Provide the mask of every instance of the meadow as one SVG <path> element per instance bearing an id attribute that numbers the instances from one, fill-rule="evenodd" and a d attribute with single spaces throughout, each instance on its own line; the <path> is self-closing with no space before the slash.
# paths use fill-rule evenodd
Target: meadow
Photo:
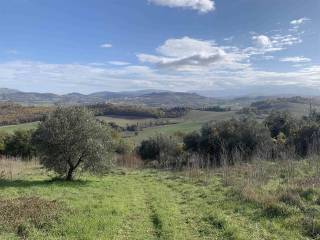
<path id="1" fill-rule="evenodd" d="M 72 182 L 53 180 L 54 175 L 45 171 L 37 164 L 16 161 L 9 167 L 11 159 L 0 160 L 1 169 L 8 169 L 0 181 L 0 239 L 184 239 L 315 239 L 320 232 L 319 212 L 320 208 L 320 182 L 315 180 L 318 173 L 314 160 L 307 160 L 288 165 L 286 162 L 275 164 L 263 162 L 207 171 L 194 169 L 190 169 L 180 172 L 174 172 L 143 169 L 117 168 L 101 177 L 84 175 Z M 296 169 L 295 177 L 291 177 L 289 169 Z M 17 169 L 10 176 L 10 169 Z"/>
<path id="2" fill-rule="evenodd" d="M 34 129 L 38 126 L 38 122 L 32 122 L 30 123 L 26 123 L 14 125 L 2 126 L 0 128 L 0 132 L 1 132 L 10 133 L 8 134 L 12 133 L 17 130 L 25 130 Z"/>
<path id="3" fill-rule="evenodd" d="M 130 138 L 133 142 L 138 143 L 145 139 L 146 139 L 157 134 L 173 135 L 178 132 L 186 133 L 200 130 L 202 125 L 207 122 L 212 121 L 217 121 L 226 120 L 237 116 L 235 111 L 223 112 L 212 112 L 206 111 L 192 110 L 183 117 L 179 118 L 164 118 L 161 120 L 167 120 L 171 122 L 170 124 L 159 126 L 145 128 L 141 131 L 139 131 L 137 135 L 131 134 Z M 151 121 L 155 121 L 155 119 L 149 118 L 141 118 L 106 116 L 96 117 L 104 122 L 113 122 L 122 127 L 129 125 L 142 123 L 146 123 Z M 0 132 L 12 133 L 16 130 L 25 129 L 34 129 L 38 125 L 37 121 L 32 123 L 27 123 L 23 124 L 15 125 L 4 126 L 0 127 Z"/>

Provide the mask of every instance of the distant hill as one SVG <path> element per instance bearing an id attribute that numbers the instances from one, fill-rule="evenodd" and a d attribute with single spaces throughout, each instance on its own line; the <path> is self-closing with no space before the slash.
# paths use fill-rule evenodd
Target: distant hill
<path id="1" fill-rule="evenodd" d="M 108 91 L 92 93 L 87 95 L 78 93 L 71 93 L 63 95 L 59 95 L 50 93 L 23 92 L 16 90 L 8 89 L 4 88 L 0 88 L 0 102 L 13 102 L 28 105 L 32 105 L 45 104 L 49 105 L 56 104 L 64 104 L 68 105 L 75 104 L 89 104 L 110 102 L 110 103 L 133 104 L 143 105 L 155 107 L 168 107 L 179 106 L 198 107 L 215 104 L 217 103 L 217 99 L 201 96 L 195 93 L 175 92 L 156 90 L 145 90 L 121 92 L 108 92 Z"/>
<path id="2" fill-rule="evenodd" d="M 178 106 L 197 107 L 207 105 L 212 105 L 217 103 L 217 100 L 212 98 L 205 97 L 194 93 L 176 92 L 152 92 L 154 93 L 150 93 L 130 98 L 131 105 L 132 104 L 143 104 L 148 106 L 157 107 L 169 107 Z"/>

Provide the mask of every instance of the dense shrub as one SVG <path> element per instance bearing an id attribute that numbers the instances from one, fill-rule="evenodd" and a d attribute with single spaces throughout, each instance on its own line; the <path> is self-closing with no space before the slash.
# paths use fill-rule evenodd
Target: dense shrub
<path id="1" fill-rule="evenodd" d="M 200 141 L 200 134 L 197 132 L 193 132 L 184 136 L 183 141 L 184 145 L 184 149 L 188 151 L 195 152 L 199 151 Z"/>
<path id="2" fill-rule="evenodd" d="M 0 155 L 3 155 L 5 151 L 6 143 L 6 141 L 8 138 L 9 137 L 8 134 L 1 132 L 0 133 Z"/>
<path id="3" fill-rule="evenodd" d="M 302 125 L 295 135 L 291 136 L 292 141 L 295 147 L 296 152 L 299 156 L 304 157 L 308 155 L 309 154 L 316 153 L 320 153 L 320 126 L 316 123 L 311 123 L 313 124 L 304 123 L 306 124 Z"/>
<path id="4" fill-rule="evenodd" d="M 192 151 L 197 151 L 204 156 L 208 156 L 212 165 L 221 165 L 223 160 L 228 164 L 232 164 L 236 161 L 241 160 L 250 160 L 254 153 L 263 146 L 265 147 L 272 144 L 269 132 L 264 126 L 253 120 L 245 119 L 240 120 L 232 119 L 233 120 L 224 121 L 217 123 L 210 123 L 203 126 L 200 135 L 195 133 L 187 135 L 184 139 L 185 149 Z"/>
<path id="5" fill-rule="evenodd" d="M 122 139 L 119 139 L 115 144 L 115 152 L 119 154 L 127 154 L 132 152 L 134 148 L 132 143 L 130 141 Z"/>
<path id="6" fill-rule="evenodd" d="M 14 132 L 14 134 L 6 136 L 4 140 L 4 145 L 3 154 L 8 156 L 19 157 L 26 159 L 34 157 L 36 155 L 36 151 L 35 147 L 32 143 L 32 139 L 33 131 L 31 130 L 18 130 Z"/>
<path id="7" fill-rule="evenodd" d="M 174 137 L 169 137 L 162 135 L 156 135 L 158 136 L 152 137 L 147 140 L 142 141 L 142 142 L 138 148 L 138 153 L 143 160 L 147 161 L 151 161 L 156 160 L 162 166 L 167 167 L 171 167 L 177 164 L 182 153 L 182 147 Z"/>
<path id="8" fill-rule="evenodd" d="M 286 112 L 282 112 L 274 111 L 265 119 L 265 124 L 268 128 L 272 137 L 275 138 L 281 133 L 285 134 L 286 137 L 291 136 L 294 134 L 297 129 L 298 122 L 297 124 L 297 122 L 290 113 Z"/>

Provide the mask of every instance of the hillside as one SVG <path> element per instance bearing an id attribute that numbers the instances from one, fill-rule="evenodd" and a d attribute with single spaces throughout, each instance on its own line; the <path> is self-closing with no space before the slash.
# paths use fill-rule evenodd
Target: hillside
<path id="1" fill-rule="evenodd" d="M 22 92 L 15 90 L 0 88 L 0 102 L 5 102 L 9 101 L 26 105 L 35 104 L 66 104 L 70 105 L 75 104 L 87 104 L 102 103 L 106 102 L 115 103 L 133 104 L 144 105 L 155 107 L 162 107 L 185 106 L 199 107 L 217 103 L 217 100 L 212 98 L 204 97 L 194 93 L 174 92 L 155 90 L 146 90 L 127 92 L 98 92 L 86 95 L 78 93 L 71 93 L 63 95 L 59 95 L 51 93 Z"/>
<path id="2" fill-rule="evenodd" d="M 289 174 L 285 167 L 274 166 L 270 164 L 265 166 L 268 174 L 255 186 L 250 184 L 250 175 L 257 172 L 252 168 L 242 166 L 249 174 L 241 177 L 241 169 L 234 169 L 235 173 L 230 170 L 228 178 L 223 176 L 221 171 L 206 173 L 195 170 L 178 173 L 150 170 L 118 170 L 101 177 L 86 176 L 74 182 L 52 181 L 49 174 L 41 169 L 37 163 L 29 162 L 24 163 L 20 162 L 8 163 L 0 160 L 0 166 L 8 166 L 3 169 L 10 173 L 9 166 L 16 171 L 11 180 L 5 179 L 0 181 L 1 198 L 0 203 L 0 239 L 138 239 L 173 239 L 178 240 L 215 239 L 238 240 L 299 239 L 303 240 L 317 239 L 313 233 L 320 230 L 316 222 L 308 213 L 308 209 L 317 209 L 319 201 L 319 186 L 311 188 L 311 183 L 303 189 L 291 188 L 287 192 L 281 189 L 289 184 L 286 181 Z M 305 177 L 298 176 L 294 183 L 304 184 Z M 234 178 L 235 184 L 230 180 L 238 173 L 238 178 Z"/>

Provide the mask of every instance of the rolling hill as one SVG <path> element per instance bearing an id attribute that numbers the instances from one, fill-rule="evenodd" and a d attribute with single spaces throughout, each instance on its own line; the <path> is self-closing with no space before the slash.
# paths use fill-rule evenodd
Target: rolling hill
<path id="1" fill-rule="evenodd" d="M 217 99 L 206 97 L 193 93 L 177 92 L 173 92 L 157 90 L 146 90 L 126 92 L 108 92 L 108 91 L 92 93 L 87 95 L 79 93 L 71 93 L 63 95 L 48 93 L 24 92 L 12 89 L 0 88 L 0 102 L 13 102 L 27 105 L 46 104 L 88 104 L 109 102 L 113 103 L 132 104 L 145 105 L 155 107 L 189 106 L 194 107 L 198 107 L 206 105 L 217 104 Z"/>

